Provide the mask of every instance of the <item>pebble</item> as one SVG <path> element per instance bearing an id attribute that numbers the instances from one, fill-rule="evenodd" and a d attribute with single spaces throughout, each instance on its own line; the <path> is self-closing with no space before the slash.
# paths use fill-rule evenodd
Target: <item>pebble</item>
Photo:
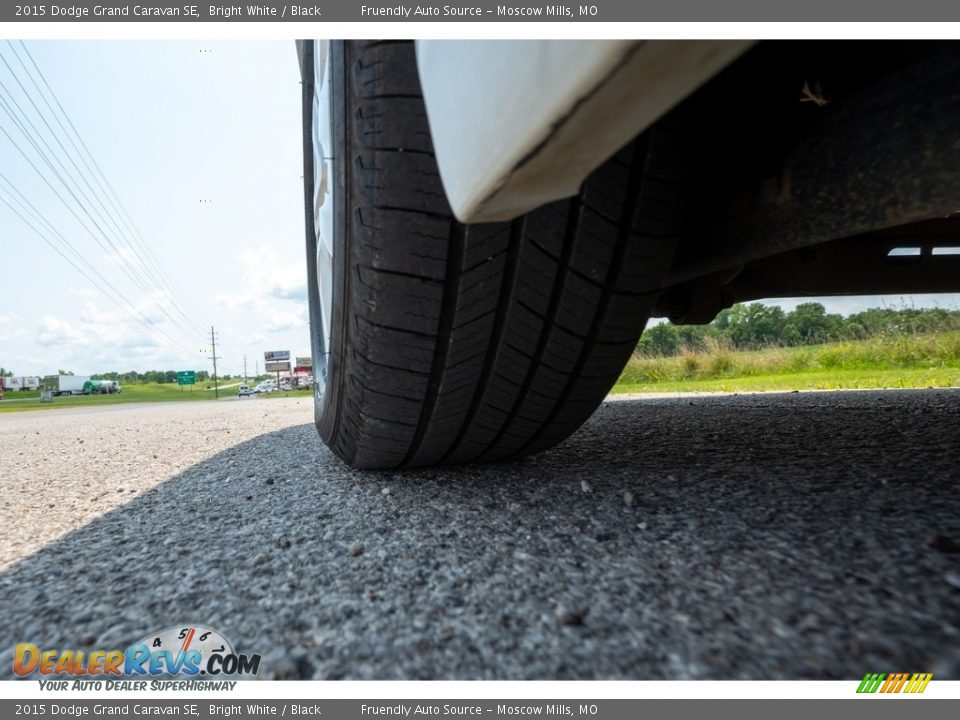
<path id="1" fill-rule="evenodd" d="M 359 542 L 355 542 L 350 545 L 349 551 L 350 555 L 355 557 L 361 555 L 365 552 L 365 548 L 363 544 Z"/>
<path id="2" fill-rule="evenodd" d="M 592 489 L 591 485 L 585 480 L 581 480 L 580 486 L 582 493 L 591 493 Z"/>
<path id="3" fill-rule="evenodd" d="M 940 552 L 947 554 L 955 554 L 960 553 L 960 545 L 956 541 L 949 537 L 944 535 L 936 535 L 929 543 L 930 547 Z"/>
<path id="4" fill-rule="evenodd" d="M 582 612 L 568 610 L 562 605 L 557 608 L 556 614 L 561 625 L 578 627 L 585 625 L 585 617 L 586 613 Z"/>

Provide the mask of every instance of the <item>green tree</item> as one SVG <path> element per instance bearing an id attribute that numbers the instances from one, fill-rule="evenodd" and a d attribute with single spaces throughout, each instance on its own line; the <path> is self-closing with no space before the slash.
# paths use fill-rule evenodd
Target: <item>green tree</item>
<path id="1" fill-rule="evenodd" d="M 675 356 L 683 349 L 704 350 L 708 348 L 708 340 L 713 338 L 726 341 L 740 349 L 750 349 L 772 344 L 792 346 L 827 342 L 842 339 L 863 339 L 883 334 L 898 335 L 921 333 L 960 331 L 960 311 L 940 308 L 872 308 L 847 316 L 827 313 L 823 304 L 813 302 L 801 303 L 787 315 L 778 307 L 757 302 L 737 305 L 721 311 L 708 326 L 675 326 L 665 323 L 651 326 L 638 342 L 638 350 L 650 356 Z"/>
<path id="2" fill-rule="evenodd" d="M 663 322 L 651 327 L 642 335 L 637 349 L 648 355 L 655 356 L 673 356 L 678 354 L 680 349 L 680 343 L 676 327 L 667 322 Z"/>
<path id="3" fill-rule="evenodd" d="M 718 331 L 711 325 L 683 325 L 676 328 L 680 346 L 687 349 L 697 351 L 702 351 L 707 349 L 707 340 L 718 335 Z"/>
<path id="4" fill-rule="evenodd" d="M 844 323 L 843 317 L 837 314 L 827 314 L 825 307 L 820 303 L 813 302 L 800 304 L 786 316 L 781 339 L 788 345 L 822 343 L 837 338 L 841 335 Z"/>
<path id="5" fill-rule="evenodd" d="M 782 309 L 776 306 L 767 306 L 761 303 L 749 303 L 736 305 L 720 312 L 714 322 L 715 326 L 739 348 L 754 348 L 779 342 L 782 335 L 785 318 Z"/>

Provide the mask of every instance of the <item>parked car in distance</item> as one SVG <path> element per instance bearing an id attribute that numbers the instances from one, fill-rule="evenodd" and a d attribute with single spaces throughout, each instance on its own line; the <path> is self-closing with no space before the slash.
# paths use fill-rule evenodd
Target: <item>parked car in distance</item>
<path id="1" fill-rule="evenodd" d="M 254 392 L 259 393 L 272 392 L 276 390 L 276 386 L 274 381 L 269 380 L 260 382 L 254 389 Z"/>
<path id="2" fill-rule="evenodd" d="M 255 395 L 255 390 L 250 388 L 248 385 L 244 384 L 239 386 L 237 395 L 240 397 L 244 397 L 251 396 Z"/>

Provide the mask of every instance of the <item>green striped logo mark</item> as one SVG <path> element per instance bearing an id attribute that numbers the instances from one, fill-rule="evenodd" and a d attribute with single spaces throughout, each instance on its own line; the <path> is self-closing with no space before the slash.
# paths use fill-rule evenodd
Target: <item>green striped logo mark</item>
<path id="1" fill-rule="evenodd" d="M 858 693 L 876 693 L 885 677 L 885 673 L 867 673 L 864 677 L 856 691 Z"/>

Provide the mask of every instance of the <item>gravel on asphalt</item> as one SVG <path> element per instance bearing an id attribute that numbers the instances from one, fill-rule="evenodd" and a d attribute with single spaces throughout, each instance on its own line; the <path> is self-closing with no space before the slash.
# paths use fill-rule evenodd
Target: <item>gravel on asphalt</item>
<path id="1" fill-rule="evenodd" d="M 859 678 L 869 671 L 933 672 L 940 679 L 960 676 L 960 392 L 927 390 L 619 399 L 607 402 L 573 438 L 549 452 L 515 463 L 401 472 L 365 472 L 349 469 L 322 445 L 313 427 L 310 399 L 119 406 L 0 416 L 0 674 L 10 675 L 13 644 L 28 641 L 46 647 L 112 649 L 174 625 L 196 623 L 220 630 L 240 652 L 263 654 L 262 677 L 336 679 L 791 678 Z"/>

